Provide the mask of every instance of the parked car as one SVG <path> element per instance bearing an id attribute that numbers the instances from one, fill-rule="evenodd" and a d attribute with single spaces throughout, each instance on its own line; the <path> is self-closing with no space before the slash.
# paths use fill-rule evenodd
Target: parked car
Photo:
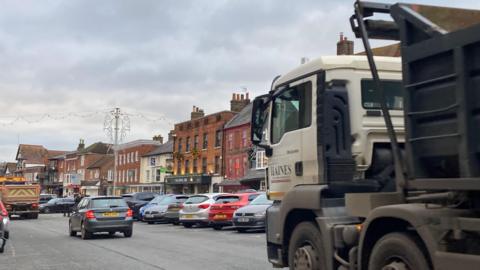
<path id="1" fill-rule="evenodd" d="M 55 194 L 40 194 L 39 200 L 39 204 L 44 204 L 48 202 L 48 201 L 52 199 L 57 198 L 57 195 Z"/>
<path id="2" fill-rule="evenodd" d="M 0 203 L 0 242 L 1 240 L 0 247 L 0 253 L 3 253 L 6 243 L 7 239 L 9 239 L 9 217 L 8 212 L 5 207 L 1 200 Z"/>
<path id="3" fill-rule="evenodd" d="M 179 220 L 185 228 L 189 228 L 196 224 L 203 225 L 208 225 L 209 223 L 208 215 L 210 208 L 211 204 L 213 204 L 218 196 L 225 195 L 227 193 L 208 193 L 204 194 L 200 194 L 192 196 L 184 202 L 183 207 L 179 212 Z"/>
<path id="4" fill-rule="evenodd" d="M 265 229 L 265 216 L 267 208 L 273 204 L 273 201 L 269 200 L 264 192 L 257 197 L 248 205 L 241 208 L 235 211 L 233 218 L 233 224 L 238 232 L 244 232 L 250 229 Z"/>
<path id="5" fill-rule="evenodd" d="M 40 213 L 56 213 L 66 211 L 71 211 L 74 205 L 75 205 L 75 201 L 73 198 L 67 197 L 69 198 L 55 198 L 50 200 L 46 203 L 42 204 L 39 205 L 39 209 Z"/>
<path id="6" fill-rule="evenodd" d="M 151 192 L 134 192 L 136 193 L 126 194 L 122 195 L 129 207 L 133 212 L 133 218 L 139 220 L 140 218 L 139 211 L 141 207 L 145 205 L 157 196 L 161 195 L 160 194 Z"/>
<path id="7" fill-rule="evenodd" d="M 169 222 L 175 224 L 179 224 L 179 212 L 183 205 L 183 203 L 190 197 L 187 195 L 166 195 L 161 201 L 145 210 L 144 220 L 149 224 L 152 224 L 156 222 Z"/>
<path id="8" fill-rule="evenodd" d="M 209 213 L 209 217 L 210 225 L 216 230 L 220 230 L 224 226 L 228 226 L 233 225 L 232 220 L 234 212 L 238 209 L 247 205 L 257 197 L 260 193 L 239 193 L 237 194 L 233 194 L 218 196 L 214 204 L 211 205 Z"/>
<path id="9" fill-rule="evenodd" d="M 77 232 L 80 232 L 82 239 L 88 239 L 92 237 L 94 233 L 101 232 L 107 232 L 111 235 L 113 235 L 117 232 L 122 232 L 125 237 L 131 237 L 133 232 L 133 212 L 122 197 L 110 196 L 98 196 L 94 197 L 86 197 L 82 199 L 74 210 L 69 219 L 69 232 L 70 236 L 76 236 Z"/>
<path id="10" fill-rule="evenodd" d="M 144 206 L 140 207 L 139 212 L 139 220 L 144 221 L 144 218 L 143 220 L 145 210 L 149 208 L 158 204 L 166 195 L 159 195 L 146 204 Z"/>

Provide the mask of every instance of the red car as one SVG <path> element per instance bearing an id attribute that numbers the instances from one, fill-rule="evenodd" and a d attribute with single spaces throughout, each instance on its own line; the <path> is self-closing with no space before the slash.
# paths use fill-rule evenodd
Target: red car
<path id="1" fill-rule="evenodd" d="M 219 196 L 216 200 L 214 204 L 212 204 L 209 213 L 209 220 L 212 227 L 216 230 L 220 230 L 224 226 L 228 226 L 232 225 L 232 221 L 234 212 L 238 209 L 248 204 L 260 194 L 258 193 L 243 193 L 239 194 L 230 194 Z"/>
<path id="2" fill-rule="evenodd" d="M 9 237 L 9 232 L 8 227 L 9 221 L 8 212 L 5 207 L 1 200 L 0 202 L 0 249 L 0 253 L 3 253 L 6 242 Z"/>

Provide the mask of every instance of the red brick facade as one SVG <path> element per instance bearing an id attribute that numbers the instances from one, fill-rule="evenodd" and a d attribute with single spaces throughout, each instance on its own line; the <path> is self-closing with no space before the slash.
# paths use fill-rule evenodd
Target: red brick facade
<path id="1" fill-rule="evenodd" d="M 120 145 L 116 148 L 115 153 L 116 172 L 115 179 L 115 183 L 116 187 L 120 189 L 118 192 L 122 193 L 135 191 L 136 190 L 127 188 L 132 185 L 138 185 L 140 182 L 141 156 L 147 154 L 160 145 L 160 142 L 147 140 L 139 140 Z"/>
<path id="2" fill-rule="evenodd" d="M 222 174 L 222 156 L 223 126 L 228 121 L 236 114 L 229 111 L 223 111 L 174 125 L 175 138 L 173 152 L 174 150 L 174 175 L 203 174 Z"/>
<path id="3" fill-rule="evenodd" d="M 249 157 L 248 155 L 251 148 L 250 135 L 250 123 L 230 128 L 224 130 L 225 134 L 225 159 L 224 157 L 225 165 L 225 173 L 226 179 L 232 180 L 236 180 L 240 179 L 245 176 L 246 173 L 249 168 Z"/>

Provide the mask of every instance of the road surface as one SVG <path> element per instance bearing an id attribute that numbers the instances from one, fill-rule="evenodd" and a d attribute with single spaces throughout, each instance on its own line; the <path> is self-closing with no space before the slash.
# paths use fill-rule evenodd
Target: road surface
<path id="1" fill-rule="evenodd" d="M 69 237 L 67 230 L 68 219 L 58 214 L 46 214 L 40 216 L 38 220 L 13 220 L 11 224 L 11 238 L 7 244 L 5 253 L 0 255 L 0 269 L 17 270 L 84 270 L 88 269 L 95 270 L 157 270 L 170 269 L 174 270 L 191 269 L 209 270 L 220 269 L 272 269 L 266 258 L 265 233 L 238 233 L 232 230 L 216 231 L 210 228 L 195 228 L 189 229 L 168 224 L 160 224 L 150 225 L 143 223 L 135 223 L 133 237 L 124 239 L 122 233 L 111 237 L 107 235 L 100 235 L 90 240 L 83 240 L 79 237 Z"/>

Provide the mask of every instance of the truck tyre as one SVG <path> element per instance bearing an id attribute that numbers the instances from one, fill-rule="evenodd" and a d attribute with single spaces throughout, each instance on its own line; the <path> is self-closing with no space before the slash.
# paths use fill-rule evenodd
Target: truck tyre
<path id="1" fill-rule="evenodd" d="M 407 233 L 400 233 L 396 232 L 394 233 L 390 233 L 382 237 L 374 246 L 369 262 L 369 270 L 397 269 L 416 270 L 429 270 L 430 268 L 427 259 L 428 254 L 424 251 L 418 238 Z"/>
<path id="2" fill-rule="evenodd" d="M 311 222 L 302 222 L 295 227 L 291 236 L 288 249 L 288 259 L 289 269 L 294 270 L 322 270 L 327 269 L 324 257 L 324 248 L 322 244 L 320 232 L 315 224 Z"/>

